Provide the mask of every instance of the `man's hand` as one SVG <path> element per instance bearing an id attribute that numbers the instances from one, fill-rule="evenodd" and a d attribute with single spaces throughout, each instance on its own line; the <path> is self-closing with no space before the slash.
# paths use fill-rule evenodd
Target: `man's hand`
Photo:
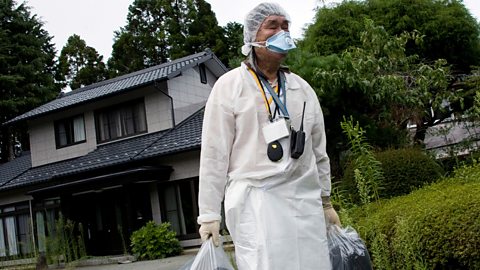
<path id="1" fill-rule="evenodd" d="M 207 222 L 201 223 L 201 225 L 199 231 L 200 237 L 201 235 L 202 242 L 206 241 L 212 235 L 212 239 L 215 246 L 219 246 L 219 236 L 220 222 L 218 221 L 213 221 L 211 222 Z"/>
<path id="2" fill-rule="evenodd" d="M 322 195 L 322 201 L 324 212 L 325 220 L 327 224 L 326 225 L 332 224 L 337 225 L 341 227 L 341 223 L 338 215 L 332 205 L 330 201 L 330 197 L 328 196 L 323 197 Z"/>

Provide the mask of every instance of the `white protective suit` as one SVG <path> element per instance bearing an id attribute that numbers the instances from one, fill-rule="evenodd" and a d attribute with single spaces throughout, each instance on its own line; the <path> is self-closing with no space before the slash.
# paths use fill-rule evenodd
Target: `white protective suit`
<path id="1" fill-rule="evenodd" d="M 280 139 L 284 152 L 283 157 L 279 162 L 273 162 L 267 158 L 267 146 L 261 128 L 268 123 L 268 115 L 261 92 L 246 65 L 242 65 L 219 78 L 212 90 L 206 106 L 203 127 L 200 169 L 199 206 L 200 210 L 199 223 L 221 219 L 221 203 L 225 195 L 225 207 L 226 223 L 235 245 L 236 262 L 239 270 L 297 270 L 330 269 L 329 255 L 321 196 L 329 196 L 331 189 L 329 159 L 326 153 L 326 141 L 322 111 L 315 93 L 308 83 L 293 73 L 285 73 L 286 81 L 286 102 L 293 126 L 298 131 L 301 121 L 303 104 L 306 100 L 304 127 L 306 138 L 304 154 L 298 159 L 290 158 L 289 137 Z"/>

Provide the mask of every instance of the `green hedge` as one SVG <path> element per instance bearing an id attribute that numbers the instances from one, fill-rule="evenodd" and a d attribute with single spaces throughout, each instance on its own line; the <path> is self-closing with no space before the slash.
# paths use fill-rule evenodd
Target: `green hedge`
<path id="1" fill-rule="evenodd" d="M 384 175 L 384 181 L 380 184 L 381 188 L 379 192 L 380 198 L 389 198 L 401 195 L 405 195 L 427 183 L 430 183 L 440 178 L 444 173 L 442 167 L 420 149 L 414 148 L 406 148 L 402 149 L 393 149 L 375 153 L 375 158 L 382 163 L 382 168 Z M 342 189 L 346 190 L 351 196 L 353 202 L 358 202 L 357 190 L 354 178 L 353 166 L 350 163 L 346 168 L 341 184 Z"/>
<path id="2" fill-rule="evenodd" d="M 366 242 L 376 269 L 480 269 L 480 163 L 457 170 L 454 176 L 437 183 L 429 185 L 408 195 L 369 204 L 349 211 L 348 216 Z"/>
<path id="3" fill-rule="evenodd" d="M 181 253 L 182 249 L 174 231 L 170 231 L 170 223 L 163 223 L 159 225 L 150 220 L 147 224 L 138 230 L 132 233 L 131 238 L 131 242 L 132 252 L 141 260 L 145 259 L 150 260 L 163 258 L 178 255 Z"/>

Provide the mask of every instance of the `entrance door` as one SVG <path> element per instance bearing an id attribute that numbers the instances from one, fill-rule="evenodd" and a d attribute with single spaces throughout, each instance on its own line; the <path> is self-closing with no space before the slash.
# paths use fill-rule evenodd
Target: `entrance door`
<path id="1" fill-rule="evenodd" d="M 97 256 L 118 254 L 122 254 L 127 246 L 124 237 L 121 233 L 123 233 L 126 215 L 125 207 L 123 201 L 122 188 L 106 190 L 99 192 L 94 192 L 73 196 L 72 201 L 72 213 L 75 217 L 75 221 L 82 223 L 84 230 L 85 238 L 85 242 L 88 254 Z"/>

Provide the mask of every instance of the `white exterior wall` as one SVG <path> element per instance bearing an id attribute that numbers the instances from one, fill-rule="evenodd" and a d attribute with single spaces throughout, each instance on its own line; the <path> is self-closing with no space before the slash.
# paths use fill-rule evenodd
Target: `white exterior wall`
<path id="1" fill-rule="evenodd" d="M 171 166 L 175 170 L 171 174 L 169 181 L 177 180 L 186 179 L 199 176 L 200 155 L 200 151 L 191 151 L 176 155 L 165 157 L 159 160 L 159 164 Z"/>
<path id="2" fill-rule="evenodd" d="M 88 111 L 84 113 L 86 142 L 65 147 L 57 149 L 55 140 L 54 121 L 60 119 L 76 115 L 81 114 L 81 111 L 71 111 L 75 113 L 63 114 L 62 118 L 52 116 L 33 121 L 29 123 L 30 141 L 32 167 L 40 166 L 46 164 L 85 155 L 96 148 L 96 140 L 93 111 Z"/>
<path id="3" fill-rule="evenodd" d="M 200 83 L 199 67 L 194 67 L 193 69 L 189 69 L 183 72 L 181 76 L 172 79 L 168 81 L 168 87 L 170 96 L 172 96 L 174 101 L 175 115 L 175 122 L 177 124 L 184 120 L 189 116 L 204 106 L 213 86 L 216 81 L 216 77 L 206 68 L 207 84 Z"/>
<path id="4" fill-rule="evenodd" d="M 165 95 L 168 94 L 167 83 L 163 82 L 151 91 L 145 98 L 145 105 L 148 131 L 149 133 L 164 130 L 172 127 L 173 125 L 172 121 L 171 104 L 170 98 Z"/>

